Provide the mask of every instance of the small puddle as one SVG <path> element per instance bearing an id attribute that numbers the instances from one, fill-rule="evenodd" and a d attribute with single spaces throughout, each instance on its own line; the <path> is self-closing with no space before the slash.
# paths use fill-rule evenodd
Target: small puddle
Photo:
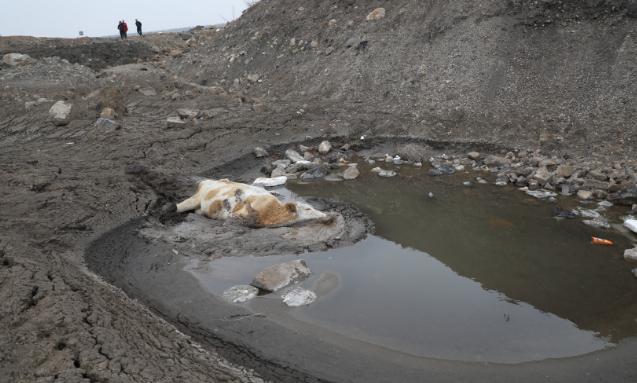
<path id="1" fill-rule="evenodd" d="M 623 250 L 632 246 L 629 239 L 616 232 L 588 227 L 579 220 L 553 219 L 552 208 L 575 203 L 570 199 L 551 204 L 539 201 L 514 189 L 486 185 L 462 186 L 463 176 L 428 178 L 423 170 L 403 167 L 399 177 L 386 179 L 370 175 L 366 167 L 357 181 L 288 185 L 298 195 L 334 198 L 354 204 L 372 218 L 376 226 L 376 234 L 350 247 L 303 255 L 314 275 L 300 285 L 314 290 L 320 298 L 311 306 L 289 309 L 274 295 L 258 297 L 245 307 L 282 322 L 292 319 L 314 325 L 347 337 L 418 356 L 452 360 L 515 363 L 581 355 L 609 347 L 637 333 L 637 281 L 631 272 L 631 266 L 622 259 Z M 196 277 L 206 290 L 218 295 L 228 287 L 250 282 L 257 271 L 266 266 L 293 259 L 298 256 L 272 256 L 268 257 L 230 257 L 209 261 L 191 258 L 184 269 Z M 592 234 L 614 240 L 616 247 L 592 246 L 590 241 Z M 607 214 L 612 217 L 622 213 L 612 210 Z"/>

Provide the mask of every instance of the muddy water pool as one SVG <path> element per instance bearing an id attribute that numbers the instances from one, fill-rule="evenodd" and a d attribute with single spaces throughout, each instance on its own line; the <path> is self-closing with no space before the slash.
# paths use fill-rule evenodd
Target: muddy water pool
<path id="1" fill-rule="evenodd" d="M 577 219 L 555 219 L 553 209 L 557 206 L 572 208 L 572 198 L 550 203 L 540 201 L 510 187 L 503 188 L 487 185 L 463 186 L 463 176 L 427 177 L 422 170 L 402 167 L 399 178 L 381 178 L 362 169 L 363 175 L 357 181 L 290 184 L 288 188 L 299 195 L 334 198 L 354 204 L 371 217 L 376 226 L 376 233 L 349 247 L 302 255 L 314 274 L 300 285 L 316 292 L 319 298 L 310 307 L 286 308 L 276 294 L 261 296 L 244 305 L 252 311 L 284 323 L 290 319 L 322 328 L 339 335 L 417 356 L 451 360 L 514 363 L 580 355 L 610 347 L 637 333 L 637 281 L 630 270 L 635 267 L 622 259 L 623 250 L 632 246 L 631 240 L 617 231 L 591 228 Z M 248 283 L 262 267 L 300 257 L 283 255 L 264 257 L 229 257 L 212 261 L 192 258 L 184 262 L 184 270 L 193 275 L 208 292 L 217 295 L 233 285 Z M 611 247 L 594 246 L 589 243 L 593 235 L 615 240 L 616 245 Z M 623 212 L 611 209 L 603 213 L 615 220 Z"/>

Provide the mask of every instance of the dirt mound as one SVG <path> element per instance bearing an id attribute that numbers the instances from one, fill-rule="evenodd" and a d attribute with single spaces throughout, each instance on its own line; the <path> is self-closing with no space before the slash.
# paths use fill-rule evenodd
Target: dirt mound
<path id="1" fill-rule="evenodd" d="M 637 91 L 637 84 L 626 80 L 634 73 L 637 56 L 637 43 L 631 33 L 634 27 L 634 1 L 453 1 L 394 1 L 390 3 L 353 0 L 342 2 L 313 2 L 301 5 L 289 0 L 270 0 L 257 3 L 240 19 L 226 28 L 222 37 L 205 46 L 197 47 L 172 64 L 172 68 L 190 76 L 196 82 L 217 83 L 245 90 L 253 94 L 274 96 L 281 102 L 298 102 L 307 106 L 304 110 L 325 109 L 334 104 L 348 105 L 352 114 L 370 116 L 369 133 L 409 134 L 431 138 L 499 142 L 509 146 L 527 146 L 558 150 L 632 155 L 637 147 L 637 132 L 631 128 L 637 104 L 633 96 Z M 369 22 L 365 17 L 377 7 L 385 7 L 387 16 Z"/>

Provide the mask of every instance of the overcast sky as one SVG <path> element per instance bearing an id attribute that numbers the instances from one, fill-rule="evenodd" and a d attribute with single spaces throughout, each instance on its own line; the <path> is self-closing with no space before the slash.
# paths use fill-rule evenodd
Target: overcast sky
<path id="1" fill-rule="evenodd" d="M 114 35 L 118 33 L 116 28 L 118 20 L 125 19 L 129 25 L 129 30 L 133 29 L 135 17 L 142 21 L 144 30 L 151 31 L 223 23 L 241 15 L 242 10 L 246 8 L 246 0 L 108 0 L 104 1 L 86 0 L 0 0 L 0 35 L 25 35 L 59 37 L 76 37 L 81 30 L 88 36 Z"/>

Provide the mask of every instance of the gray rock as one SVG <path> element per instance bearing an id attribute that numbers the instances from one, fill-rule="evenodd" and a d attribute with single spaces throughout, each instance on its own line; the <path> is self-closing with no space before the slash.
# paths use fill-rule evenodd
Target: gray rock
<path id="1" fill-rule="evenodd" d="M 637 247 L 634 248 L 625 250 L 624 254 L 624 258 L 627 260 L 637 262 Z"/>
<path id="2" fill-rule="evenodd" d="M 168 128 L 180 128 L 185 127 L 187 123 L 179 117 L 173 117 L 168 117 L 166 121 L 166 124 Z"/>
<path id="3" fill-rule="evenodd" d="M 637 219 L 635 219 L 629 218 L 624 221 L 624 226 L 626 227 L 633 232 L 637 234 Z"/>
<path id="4" fill-rule="evenodd" d="M 285 153 L 285 156 L 294 163 L 302 161 L 305 161 L 304 157 L 302 156 L 296 151 L 292 149 L 288 149 Z"/>
<path id="5" fill-rule="evenodd" d="M 531 190 L 527 187 L 525 187 L 520 189 L 520 190 L 525 192 L 526 194 L 539 199 L 543 199 L 557 196 L 557 194 L 551 191 L 545 190 Z"/>
<path id="6" fill-rule="evenodd" d="M 139 92 L 143 95 L 147 97 L 156 96 L 157 94 L 157 92 L 152 88 L 144 88 L 139 90 Z"/>
<path id="7" fill-rule="evenodd" d="M 297 260 L 288 262 L 267 267 L 258 273 L 252 283 L 252 285 L 260 289 L 271 292 L 277 291 L 293 283 L 295 283 L 308 277 L 311 273 L 304 260 Z"/>
<path id="8" fill-rule="evenodd" d="M 455 168 L 451 165 L 446 164 L 442 164 L 436 166 L 428 171 L 428 175 L 431 176 L 453 175 L 456 171 Z"/>
<path id="9" fill-rule="evenodd" d="M 280 159 L 282 160 L 277 160 L 272 162 L 272 165 L 275 167 L 281 167 L 285 168 L 291 164 L 292 163 L 290 160 L 284 159 Z"/>
<path id="10" fill-rule="evenodd" d="M 562 178 L 569 178 L 574 174 L 575 170 L 576 169 L 572 166 L 563 164 L 564 165 L 559 165 L 556 170 L 556 176 Z"/>
<path id="11" fill-rule="evenodd" d="M 588 200 L 592 199 L 593 195 L 594 194 L 590 191 L 586 190 L 579 190 L 577 193 L 577 197 L 580 199 L 584 200 Z"/>
<path id="12" fill-rule="evenodd" d="M 395 176 L 398 174 L 394 171 L 390 170 L 382 170 L 377 174 L 381 177 L 390 178 Z"/>
<path id="13" fill-rule="evenodd" d="M 599 217 L 599 218 L 592 219 L 581 221 L 585 224 L 592 227 L 597 228 L 610 229 L 610 225 L 608 221 L 604 218 L 603 217 Z"/>
<path id="14" fill-rule="evenodd" d="M 583 185 L 584 188 L 588 189 L 607 190 L 609 189 L 610 183 L 594 179 L 585 179 Z"/>
<path id="15" fill-rule="evenodd" d="M 70 121 L 70 117 L 73 105 L 64 101 L 58 101 L 49 109 L 49 115 L 51 119 L 55 125 L 60 126 L 67 125 Z"/>
<path id="16" fill-rule="evenodd" d="M 475 151 L 471 151 L 473 152 L 469 152 L 467 155 L 468 158 L 474 161 L 476 161 L 480 159 L 480 153 Z"/>
<path id="17" fill-rule="evenodd" d="M 596 169 L 589 172 L 588 171 L 587 177 L 599 181 L 606 181 L 609 179 L 608 175 L 604 173 L 601 169 Z"/>
<path id="18" fill-rule="evenodd" d="M 253 151 L 254 154 L 256 158 L 261 158 L 269 156 L 269 154 L 264 148 L 260 147 L 255 147 Z"/>
<path id="19" fill-rule="evenodd" d="M 100 118 L 96 120 L 95 126 L 102 129 L 120 129 L 122 125 L 118 122 L 114 120 L 107 118 Z"/>
<path id="20" fill-rule="evenodd" d="M 5 64 L 11 66 L 15 66 L 32 64 L 37 61 L 28 55 L 17 53 L 8 53 L 3 56 L 2 61 Z"/>
<path id="21" fill-rule="evenodd" d="M 347 167 L 343 173 L 343 178 L 346 180 L 353 180 L 359 177 L 360 173 L 356 165 L 351 165 Z"/>
<path id="22" fill-rule="evenodd" d="M 492 155 L 488 155 L 484 160 L 485 165 L 494 166 L 503 166 L 509 164 L 510 164 L 510 162 L 507 158 L 499 156 Z"/>
<path id="23" fill-rule="evenodd" d="M 547 167 L 540 167 L 542 168 L 538 168 L 532 176 L 532 180 L 533 179 L 537 181 L 542 185 L 548 183 L 552 180 L 553 176 L 553 174 L 549 171 Z"/>
<path id="24" fill-rule="evenodd" d="M 258 290 L 256 287 L 248 285 L 237 285 L 239 286 L 234 286 L 226 290 L 222 293 L 222 298 L 226 301 L 230 303 L 244 303 L 254 298 L 258 295 Z"/>
<path id="25" fill-rule="evenodd" d="M 177 115 L 178 113 L 179 117 L 185 120 L 189 119 L 193 119 L 199 116 L 200 115 L 200 111 L 198 110 L 182 108 L 177 110 Z"/>
<path id="26" fill-rule="evenodd" d="M 327 174 L 327 169 L 323 166 L 317 166 L 305 172 L 301 175 L 301 180 L 306 181 L 324 178 Z"/>
<path id="27" fill-rule="evenodd" d="M 325 154 L 329 153 L 332 148 L 332 146 L 330 142 L 328 141 L 322 141 L 319 146 L 318 149 L 319 153 L 324 154 Z"/>
<path id="28" fill-rule="evenodd" d="M 253 83 L 255 83 L 259 81 L 260 79 L 260 75 L 258 74 L 250 74 L 246 76 L 247 80 Z"/>
<path id="29" fill-rule="evenodd" d="M 290 307 L 299 307 L 309 305 L 314 302 L 317 298 L 316 294 L 309 290 L 298 287 L 287 292 L 282 295 L 283 303 Z"/>

